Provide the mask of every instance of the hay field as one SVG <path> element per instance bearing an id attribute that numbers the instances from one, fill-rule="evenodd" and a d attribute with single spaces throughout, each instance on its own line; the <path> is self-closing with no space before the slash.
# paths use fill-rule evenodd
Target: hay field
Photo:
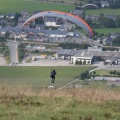
<path id="1" fill-rule="evenodd" d="M 120 92 L 110 91 L 103 89 L 90 89 L 86 88 L 76 89 L 53 90 L 48 90 L 42 89 L 38 91 L 39 90 L 36 91 L 32 89 L 19 87 L 15 88 L 7 86 L 1 86 L 0 89 L 0 119 L 3 120 L 22 120 L 20 119 L 29 120 L 119 120 L 120 116 Z"/>

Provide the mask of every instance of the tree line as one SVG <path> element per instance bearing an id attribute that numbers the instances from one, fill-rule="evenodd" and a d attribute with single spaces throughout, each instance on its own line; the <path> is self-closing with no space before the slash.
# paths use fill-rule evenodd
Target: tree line
<path id="1" fill-rule="evenodd" d="M 108 72 L 111 74 L 109 75 L 115 75 L 113 76 L 117 75 L 120 76 L 120 72 L 118 72 L 116 70 Z"/>
<path id="2" fill-rule="evenodd" d="M 7 46 L 6 42 L 2 42 L 4 41 L 0 42 L 0 52 L 9 63 L 10 60 L 10 54 L 8 44 Z M 3 40 L 4 40 L 4 39 L 3 38 Z"/>
<path id="3" fill-rule="evenodd" d="M 111 28 L 115 28 L 120 27 L 120 15 L 114 16 L 116 18 L 111 17 L 113 18 L 110 18 L 106 17 L 102 12 L 99 16 L 98 20 L 93 20 L 90 18 L 85 19 L 86 22 L 93 28 L 104 28 L 102 27 Z"/>
<path id="4" fill-rule="evenodd" d="M 88 72 L 90 71 L 86 71 L 82 73 L 81 74 L 80 76 L 82 80 L 86 79 L 90 79 L 92 76 L 94 80 L 96 72 L 97 71 L 94 71 L 90 73 Z"/>
<path id="5" fill-rule="evenodd" d="M 109 4 L 109 7 L 109 8 L 114 9 L 120 8 L 120 0 L 107 0 Z M 100 9 L 101 7 L 101 0 L 86 0 L 88 1 L 85 0 L 81 0 L 84 1 L 85 1 L 88 3 L 96 4 Z M 108 6 L 104 6 L 107 8 Z M 81 3 L 80 4 L 81 6 Z"/>
<path id="6" fill-rule="evenodd" d="M 57 46 L 60 47 L 62 47 L 64 49 L 86 49 L 91 45 L 89 45 L 85 43 L 81 44 L 75 43 L 61 43 Z"/>
<path id="7" fill-rule="evenodd" d="M 20 44 L 18 47 L 18 58 L 19 62 L 21 62 L 25 56 L 26 51 L 25 46 L 25 44 Z"/>

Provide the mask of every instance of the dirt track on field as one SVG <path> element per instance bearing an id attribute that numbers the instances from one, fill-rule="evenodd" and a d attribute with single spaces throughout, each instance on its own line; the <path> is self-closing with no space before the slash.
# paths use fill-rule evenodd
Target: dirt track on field
<path id="1" fill-rule="evenodd" d="M 7 65 L 7 64 L 6 60 L 2 57 L 0 57 L 0 66 L 4 66 Z"/>

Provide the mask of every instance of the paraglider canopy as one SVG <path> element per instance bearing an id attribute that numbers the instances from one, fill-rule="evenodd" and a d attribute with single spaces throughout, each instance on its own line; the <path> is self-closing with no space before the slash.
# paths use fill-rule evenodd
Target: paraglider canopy
<path id="1" fill-rule="evenodd" d="M 82 6 L 82 10 L 84 8 L 97 8 L 98 10 L 98 6 L 95 4 L 86 4 Z"/>
<path id="2" fill-rule="evenodd" d="M 45 12 L 41 12 L 36 14 L 32 16 L 24 22 L 23 26 L 21 27 L 23 27 L 27 26 L 30 22 L 34 21 L 36 18 L 48 16 L 53 17 L 57 17 L 70 21 L 74 23 L 80 27 L 85 30 L 89 37 L 92 38 L 93 37 L 93 33 L 91 27 L 82 19 L 77 16 L 73 15 L 69 13 L 57 11 L 43 11 Z"/>

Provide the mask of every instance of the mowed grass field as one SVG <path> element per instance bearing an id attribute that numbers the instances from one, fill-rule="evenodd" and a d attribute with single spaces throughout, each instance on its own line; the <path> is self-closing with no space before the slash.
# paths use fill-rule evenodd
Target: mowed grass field
<path id="1" fill-rule="evenodd" d="M 99 29 L 94 29 L 96 32 L 105 34 L 116 33 L 120 33 L 120 28 L 97 28 Z"/>
<path id="2" fill-rule="evenodd" d="M 114 76 L 114 75 L 114 74 L 111 75 L 110 72 L 111 71 L 115 71 L 113 70 L 96 70 L 96 75 L 102 76 Z M 120 70 L 116 70 L 116 72 L 120 72 Z M 116 77 L 117 76 L 119 75 L 115 75 Z"/>
<path id="3" fill-rule="evenodd" d="M 120 15 L 120 9 L 108 9 L 110 8 L 104 9 L 102 7 L 102 9 L 88 10 L 85 11 L 86 14 L 99 15 L 102 13 L 105 15 L 107 14 L 112 15 Z"/>
<path id="4" fill-rule="evenodd" d="M 24 11 L 26 10 L 31 12 L 32 14 L 34 10 L 43 10 L 41 11 L 50 10 L 57 10 L 69 12 L 67 11 L 74 9 L 74 6 L 61 4 L 57 4 L 44 2 L 35 1 L 23 0 L 0 0 L 0 13 L 5 13 L 3 14 L 10 13 L 14 13 L 18 12 L 21 13 L 19 12 Z"/>
<path id="5" fill-rule="evenodd" d="M 81 0 L 64 0 L 64 3 L 67 4 L 74 5 L 75 1 L 77 3 L 83 2 L 81 3 L 86 3 Z M 58 3 L 58 4 L 62 2 L 61 0 L 56 0 L 56 4 Z M 55 0 L 47 0 L 47 2 L 54 2 Z M 39 0 L 30 0 L 33 1 L 41 1 Z"/>
<path id="6" fill-rule="evenodd" d="M 0 85 L 6 84 L 8 85 L 17 86 L 22 85 L 22 86 L 39 87 L 48 87 L 49 85 L 53 85 L 57 87 L 61 86 L 73 80 L 79 76 L 83 72 L 88 71 L 95 67 L 85 66 L 72 66 L 64 67 L 60 66 L 56 67 L 33 67 L 29 66 L 25 67 L 21 66 L 23 67 L 16 66 L 18 67 L 14 67 L 8 66 L 10 67 L 1 66 L 0 69 Z M 51 69 L 55 69 L 57 71 L 56 80 L 55 84 L 51 83 L 51 80 L 50 75 Z"/>

